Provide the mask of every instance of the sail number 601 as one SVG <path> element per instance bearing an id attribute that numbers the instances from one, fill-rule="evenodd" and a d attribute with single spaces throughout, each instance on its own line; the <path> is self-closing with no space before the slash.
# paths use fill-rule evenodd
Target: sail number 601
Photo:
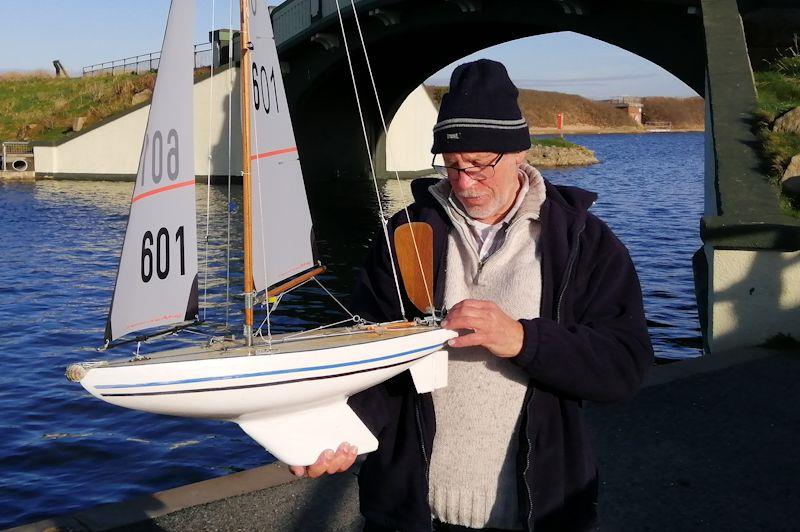
<path id="1" fill-rule="evenodd" d="M 252 65 L 252 78 L 254 91 L 253 94 L 254 97 L 253 102 L 257 112 L 262 106 L 266 114 L 270 113 L 272 106 L 272 101 L 274 97 L 274 109 L 276 113 L 280 112 L 278 101 L 278 96 L 274 69 L 274 65 L 270 70 L 269 74 L 264 66 L 259 67 L 255 62 Z M 270 81 L 272 84 L 272 90 L 270 90 Z"/>
<path id="2" fill-rule="evenodd" d="M 148 283 L 152 278 L 154 270 L 159 279 L 164 279 L 169 275 L 170 267 L 170 242 L 169 233 L 166 228 L 162 228 L 157 231 L 155 238 L 151 231 L 146 231 L 143 236 L 142 242 L 141 263 L 141 277 L 143 282 Z M 185 275 L 184 227 L 180 226 L 175 234 L 175 238 L 176 242 L 179 246 L 180 262 L 180 275 Z"/>

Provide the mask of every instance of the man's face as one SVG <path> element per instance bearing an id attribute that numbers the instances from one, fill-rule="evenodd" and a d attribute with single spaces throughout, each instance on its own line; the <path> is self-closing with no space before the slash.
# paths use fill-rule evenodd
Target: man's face
<path id="1" fill-rule="evenodd" d="M 499 222 L 513 205 L 520 186 L 518 168 L 525 156 L 525 152 L 504 154 L 495 167 L 493 173 L 491 168 L 487 168 L 486 177 L 477 179 L 452 169 L 448 170 L 448 177 L 453 193 L 463 206 L 469 216 L 483 223 L 492 224 Z M 496 161 L 500 154 L 487 152 L 469 152 L 467 153 L 444 153 L 443 157 L 445 166 L 456 168 L 490 165 Z"/>

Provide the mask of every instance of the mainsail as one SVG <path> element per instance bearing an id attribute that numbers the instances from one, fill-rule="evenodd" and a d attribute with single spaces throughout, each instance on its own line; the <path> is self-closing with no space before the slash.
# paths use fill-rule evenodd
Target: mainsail
<path id="1" fill-rule="evenodd" d="M 194 0 L 173 0 L 171 4 L 158 72 L 137 174 L 112 304 L 104 337 L 108 342 L 135 331 L 177 323 L 196 318 L 198 306 L 197 283 L 197 256 L 192 104 L 194 55 L 193 46 Z"/>
<path id="2" fill-rule="evenodd" d="M 314 266 L 312 247 L 312 223 L 279 64 L 268 7 L 263 0 L 251 0 L 247 3 L 249 11 L 251 51 L 249 55 L 249 65 L 242 66 L 249 69 L 251 88 L 250 108 L 251 118 L 250 124 L 252 192 L 251 215 L 253 227 L 253 276 L 256 290 L 261 291 L 279 282 Z"/>

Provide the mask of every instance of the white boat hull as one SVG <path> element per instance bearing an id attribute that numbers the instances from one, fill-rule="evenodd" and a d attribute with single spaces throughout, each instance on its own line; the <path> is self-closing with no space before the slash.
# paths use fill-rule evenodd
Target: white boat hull
<path id="1" fill-rule="evenodd" d="M 345 343 L 347 339 L 327 340 L 304 350 L 308 343 L 269 351 L 264 347 L 209 348 L 206 352 L 196 350 L 189 355 L 183 350 L 162 353 L 146 360 L 89 367 L 79 381 L 93 396 L 115 405 L 159 414 L 228 420 L 235 422 L 279 460 L 294 465 L 312 464 L 323 450 L 336 447 L 343 441 L 356 445 L 362 454 L 377 449 L 377 440 L 345 403 L 348 397 L 415 366 L 414 381 L 427 392 L 446 383 L 446 356 L 441 350 L 445 342 L 456 335 L 452 330 L 424 327 L 416 327 L 401 333 L 369 333 L 373 338 L 355 343 Z"/>

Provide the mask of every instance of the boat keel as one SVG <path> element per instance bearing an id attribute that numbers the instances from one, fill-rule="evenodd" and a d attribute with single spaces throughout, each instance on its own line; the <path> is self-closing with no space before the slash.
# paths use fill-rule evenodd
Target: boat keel
<path id="1" fill-rule="evenodd" d="M 306 466 L 315 463 L 321 453 L 327 449 L 335 450 L 343 441 L 356 446 L 359 454 L 367 453 L 377 449 L 378 441 L 343 399 L 338 402 L 308 409 L 280 414 L 256 415 L 235 420 L 246 433 L 280 461 L 290 465 Z"/>

